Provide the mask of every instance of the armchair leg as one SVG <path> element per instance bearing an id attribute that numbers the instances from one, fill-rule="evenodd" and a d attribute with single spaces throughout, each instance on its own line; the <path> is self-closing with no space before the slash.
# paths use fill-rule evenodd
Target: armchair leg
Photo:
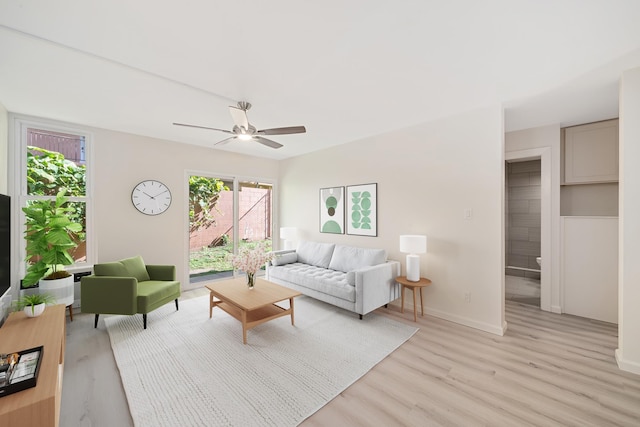
<path id="1" fill-rule="evenodd" d="M 97 328 L 99 316 L 99 314 L 95 314 L 94 328 Z"/>
<path id="2" fill-rule="evenodd" d="M 179 309 L 178 303 L 178 299 L 176 297 L 175 301 L 176 311 L 180 310 Z"/>
<path id="3" fill-rule="evenodd" d="M 143 321 L 144 329 L 148 328 L 147 327 L 147 314 L 143 314 Z"/>
<path id="4" fill-rule="evenodd" d="M 359 314 L 359 320 L 362 320 L 363 319 L 363 315 L 361 314 Z"/>

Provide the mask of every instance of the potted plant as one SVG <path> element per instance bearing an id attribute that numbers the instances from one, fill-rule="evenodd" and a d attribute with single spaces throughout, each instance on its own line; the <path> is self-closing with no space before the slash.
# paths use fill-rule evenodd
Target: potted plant
<path id="1" fill-rule="evenodd" d="M 69 214 L 73 209 L 67 205 L 68 199 L 65 194 L 67 190 L 63 189 L 58 192 L 55 200 L 37 200 L 22 209 L 26 217 L 25 239 L 26 243 L 26 259 L 30 263 L 22 283 L 23 287 L 28 288 L 40 282 L 41 293 L 43 288 L 57 289 L 63 292 L 57 296 L 63 298 L 71 293 L 70 301 L 59 301 L 68 305 L 73 302 L 73 275 L 63 269 L 65 265 L 72 265 L 74 261 L 69 252 L 77 247 L 77 233 L 82 231 L 82 225 L 69 219 Z M 60 293 L 53 290 L 55 294 Z"/>
<path id="2" fill-rule="evenodd" d="M 47 294 L 34 294 L 30 295 L 27 295 L 20 298 L 16 301 L 16 310 L 23 310 L 27 317 L 36 317 L 42 314 L 47 304 L 55 303 L 55 299 L 51 295 Z"/>

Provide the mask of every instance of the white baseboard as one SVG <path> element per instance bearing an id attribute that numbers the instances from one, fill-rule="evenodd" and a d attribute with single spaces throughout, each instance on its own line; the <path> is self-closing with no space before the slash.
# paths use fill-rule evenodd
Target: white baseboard
<path id="1" fill-rule="evenodd" d="M 561 307 L 559 306 L 553 306 L 552 304 L 551 309 L 551 311 L 552 313 L 561 314 L 563 313 Z"/>
<path id="2" fill-rule="evenodd" d="M 640 363 L 624 360 L 621 349 L 615 349 L 615 356 L 618 366 L 621 370 L 629 372 L 640 375 Z"/>
<path id="3" fill-rule="evenodd" d="M 500 326 L 477 321 L 476 320 L 450 313 L 432 309 L 426 308 L 425 309 L 426 314 L 456 323 L 476 329 L 491 333 L 496 335 L 503 336 L 506 331 L 507 326 L 506 322 Z"/>

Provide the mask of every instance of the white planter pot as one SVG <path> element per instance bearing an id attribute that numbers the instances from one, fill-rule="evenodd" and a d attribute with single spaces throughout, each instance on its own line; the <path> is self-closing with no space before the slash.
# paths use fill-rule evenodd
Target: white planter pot
<path id="1" fill-rule="evenodd" d="M 33 306 L 28 306 L 24 307 L 23 311 L 27 317 L 36 317 L 40 315 L 44 312 L 46 305 L 45 303 L 43 303 Z"/>
<path id="2" fill-rule="evenodd" d="M 74 300 L 74 286 L 73 275 L 66 278 L 51 280 L 46 280 L 40 279 L 39 284 L 40 294 L 50 294 L 55 300 L 55 304 L 64 304 L 65 307 L 73 304 Z"/>

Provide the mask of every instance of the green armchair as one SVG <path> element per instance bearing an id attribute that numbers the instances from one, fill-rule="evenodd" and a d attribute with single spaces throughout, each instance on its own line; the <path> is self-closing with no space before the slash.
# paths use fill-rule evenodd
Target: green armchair
<path id="1" fill-rule="evenodd" d="M 174 265 L 146 265 L 141 257 L 137 256 L 114 262 L 94 264 L 94 275 L 82 277 L 81 282 L 81 312 L 86 313 L 95 313 L 94 329 L 97 327 L 99 314 L 131 314 L 142 313 L 144 330 L 147 326 L 147 314 L 174 299 L 178 311 L 178 299 L 180 295 L 180 282 L 176 280 L 176 270 Z"/>

